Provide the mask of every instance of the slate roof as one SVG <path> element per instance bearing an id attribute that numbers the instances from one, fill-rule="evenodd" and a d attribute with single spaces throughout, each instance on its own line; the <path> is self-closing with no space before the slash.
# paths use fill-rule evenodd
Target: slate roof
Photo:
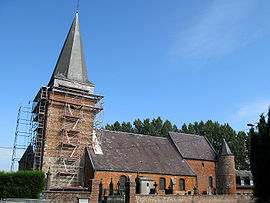
<path id="1" fill-rule="evenodd" d="M 233 154 L 230 149 L 228 145 L 225 140 L 224 138 L 222 144 L 220 151 L 219 150 L 219 155 L 233 155 Z"/>
<path id="2" fill-rule="evenodd" d="M 185 160 L 183 160 L 168 138 L 150 136 L 121 132 L 112 131 L 104 130 L 101 146 L 102 148 L 103 154 L 95 154 L 92 149 L 88 149 L 93 165 L 96 170 L 114 171 L 133 172 L 140 172 L 160 174 L 180 175 L 191 176 L 196 176 Z"/>
<path id="3" fill-rule="evenodd" d="M 26 163 L 30 161 L 34 161 L 32 159 L 34 158 L 34 154 L 32 145 L 29 145 L 27 148 L 19 161 L 19 162 Z"/>
<path id="4" fill-rule="evenodd" d="M 253 180 L 253 176 L 251 172 L 252 171 L 242 170 L 235 170 L 237 180 L 236 178 L 236 185 L 237 189 L 252 189 L 253 186 L 248 183 L 244 182 L 244 185 L 239 184 L 240 182 L 240 180 L 249 180 L 249 181 Z"/>
<path id="5" fill-rule="evenodd" d="M 251 171 L 245 170 L 235 170 L 236 176 L 237 177 L 244 178 L 248 178 L 252 180 L 253 179 L 253 175 L 252 175 Z"/>
<path id="6" fill-rule="evenodd" d="M 183 158 L 187 159 L 206 160 L 212 161 L 216 161 L 216 153 L 212 146 L 210 144 L 208 140 L 203 136 L 188 134 L 172 132 L 171 133 L 170 131 L 169 136 L 178 149 Z"/>
<path id="7" fill-rule="evenodd" d="M 78 17 L 78 13 L 76 13 L 75 17 L 72 24 L 66 39 L 62 49 L 56 65 L 50 81 L 51 81 L 55 78 L 59 78 L 82 82 L 84 83 L 93 85 L 92 83 L 88 81 L 88 76 L 87 71 L 84 54 L 82 43 L 80 30 Z"/>

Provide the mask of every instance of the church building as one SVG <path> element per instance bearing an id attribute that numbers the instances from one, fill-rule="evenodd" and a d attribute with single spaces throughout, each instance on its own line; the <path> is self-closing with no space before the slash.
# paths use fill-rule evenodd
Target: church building
<path id="1" fill-rule="evenodd" d="M 89 179 L 95 179 L 102 183 L 104 188 L 109 188 L 111 183 L 115 187 L 124 188 L 127 181 L 136 182 L 136 192 L 143 194 L 177 194 L 181 195 L 190 194 L 236 194 L 236 185 L 234 156 L 224 139 L 219 153 L 212 147 L 207 138 L 202 136 L 171 132 L 165 137 L 158 137 L 129 133 L 104 130 L 102 126 L 103 96 L 94 93 L 94 84 L 89 81 L 84 55 L 78 18 L 78 13 L 76 13 L 54 70 L 47 86 L 41 87 L 34 100 L 35 104 L 33 111 L 33 126 L 35 126 L 35 140 L 28 148 L 19 163 L 19 169 L 24 170 L 41 170 L 50 175 L 50 190 L 82 190 L 89 187 Z"/>

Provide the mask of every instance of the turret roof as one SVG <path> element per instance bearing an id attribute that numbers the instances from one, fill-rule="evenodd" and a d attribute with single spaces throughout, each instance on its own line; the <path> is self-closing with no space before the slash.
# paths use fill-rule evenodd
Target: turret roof
<path id="1" fill-rule="evenodd" d="M 220 151 L 219 150 L 219 155 L 232 155 L 232 153 L 228 145 L 229 144 L 227 144 L 225 139 L 223 139 L 222 145 Z"/>

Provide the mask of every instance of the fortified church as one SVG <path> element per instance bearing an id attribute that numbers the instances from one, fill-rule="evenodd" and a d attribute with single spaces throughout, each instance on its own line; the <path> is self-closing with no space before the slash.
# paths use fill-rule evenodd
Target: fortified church
<path id="1" fill-rule="evenodd" d="M 49 190 L 82 190 L 88 187 L 90 179 L 95 179 L 102 183 L 104 188 L 108 188 L 111 183 L 120 188 L 125 186 L 126 181 L 136 182 L 136 192 L 143 194 L 155 193 L 162 194 L 215 194 L 236 194 L 236 185 L 234 156 L 224 139 L 220 152 L 216 152 L 209 142 L 206 137 L 195 135 L 171 132 L 165 137 L 159 137 L 103 130 L 101 119 L 103 108 L 102 96 L 94 93 L 94 84 L 89 81 L 85 61 L 78 18 L 77 12 L 66 39 L 52 75 L 47 86 L 42 86 L 34 100 L 35 105 L 33 109 L 35 130 L 35 138 L 33 144 L 29 146 L 19 162 L 19 170 L 41 170 L 45 172 L 50 180 Z"/>

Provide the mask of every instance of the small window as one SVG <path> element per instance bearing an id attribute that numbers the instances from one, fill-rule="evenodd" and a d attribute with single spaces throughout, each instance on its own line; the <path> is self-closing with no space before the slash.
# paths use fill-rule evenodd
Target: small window
<path id="1" fill-rule="evenodd" d="M 184 179 L 180 179 L 179 182 L 180 191 L 185 191 L 185 180 Z"/>
<path id="2" fill-rule="evenodd" d="M 244 179 L 244 184 L 246 185 L 250 185 L 250 180 L 247 178 Z"/>
<path id="3" fill-rule="evenodd" d="M 165 178 L 160 178 L 159 181 L 159 190 L 165 190 L 166 186 L 166 182 Z"/>
<path id="4" fill-rule="evenodd" d="M 204 167 L 204 163 L 202 163 L 202 167 Z"/>
<path id="5" fill-rule="evenodd" d="M 209 187 L 212 188 L 213 188 L 213 179 L 211 175 L 209 178 Z"/>
<path id="6" fill-rule="evenodd" d="M 244 186 L 244 181 L 245 180 L 241 179 L 241 186 Z"/>
<path id="7" fill-rule="evenodd" d="M 250 186 L 251 186 L 255 185 L 253 184 L 253 180 L 250 180 Z"/>

